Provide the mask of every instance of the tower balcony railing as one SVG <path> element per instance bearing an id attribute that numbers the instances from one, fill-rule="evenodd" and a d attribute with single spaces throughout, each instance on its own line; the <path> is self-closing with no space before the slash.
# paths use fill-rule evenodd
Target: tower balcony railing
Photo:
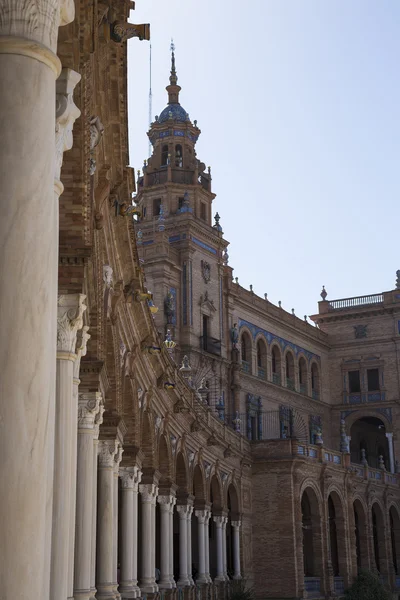
<path id="1" fill-rule="evenodd" d="M 153 173 L 149 173 L 147 176 L 147 182 L 148 186 L 152 186 L 157 185 L 164 184 L 166 183 L 168 179 L 168 175 L 167 170 L 160 170 L 162 171 L 157 171 Z"/>
<path id="2" fill-rule="evenodd" d="M 381 292 L 380 294 L 367 295 L 363 296 L 333 300 L 329 301 L 329 310 L 342 310 L 375 304 L 382 304 L 384 300 L 384 296 Z"/>
<path id="3" fill-rule="evenodd" d="M 216 339 L 208 336 L 201 336 L 200 339 L 200 345 L 201 347 L 204 351 L 214 355 L 219 356 L 221 355 L 221 340 Z"/>
<path id="4" fill-rule="evenodd" d="M 177 169 L 172 169 L 172 182 L 175 183 L 188 185 L 192 185 L 193 183 L 194 174 L 193 171 L 185 170 L 181 168 Z"/>

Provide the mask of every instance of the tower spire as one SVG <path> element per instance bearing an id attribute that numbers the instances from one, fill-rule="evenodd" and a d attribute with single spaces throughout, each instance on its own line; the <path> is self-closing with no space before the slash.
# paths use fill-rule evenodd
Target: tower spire
<path id="1" fill-rule="evenodd" d="M 175 57 L 175 45 L 173 39 L 171 39 L 170 49 L 171 53 L 171 69 L 169 81 L 170 81 L 170 85 L 166 89 L 168 93 L 168 104 L 179 104 L 179 93 L 181 89 L 177 82 L 178 80 L 176 72 Z"/>

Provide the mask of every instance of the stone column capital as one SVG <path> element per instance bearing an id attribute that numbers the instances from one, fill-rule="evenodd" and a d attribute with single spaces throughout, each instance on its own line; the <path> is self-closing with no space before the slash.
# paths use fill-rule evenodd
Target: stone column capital
<path id="1" fill-rule="evenodd" d="M 179 514 L 180 518 L 180 519 L 185 520 L 183 519 L 188 519 L 190 512 L 190 508 L 192 508 L 190 505 L 186 504 L 179 504 L 181 505 L 177 505 L 176 509 Z"/>
<path id="2" fill-rule="evenodd" d="M 231 524 L 233 528 L 238 529 L 241 527 L 241 521 L 239 520 L 237 521 L 232 521 Z"/>
<path id="3" fill-rule="evenodd" d="M 138 492 L 139 485 L 141 478 L 142 474 L 140 470 L 137 466 L 133 467 L 124 467 L 119 469 L 119 476 L 121 477 L 122 485 L 123 489 L 126 489 Z"/>
<path id="4" fill-rule="evenodd" d="M 99 466 L 103 468 L 114 468 L 115 462 L 115 457 L 118 451 L 118 444 L 117 440 L 99 440 L 98 448 L 99 462 Z"/>
<path id="5" fill-rule="evenodd" d="M 83 324 L 83 313 L 86 309 L 84 302 L 86 296 L 82 294 L 69 294 L 67 295 L 62 295 L 58 297 L 57 326 L 57 352 L 63 355 L 74 355 L 72 359 L 75 359 L 75 351 L 77 334 L 78 330 L 82 328 Z"/>
<path id="6" fill-rule="evenodd" d="M 392 439 L 393 437 L 393 432 L 386 432 L 385 434 L 387 438 L 388 439 Z"/>
<path id="7" fill-rule="evenodd" d="M 102 400 L 102 396 L 100 392 L 94 392 L 92 393 L 81 393 L 78 397 L 78 429 L 83 430 L 94 430 L 96 416 L 98 413 Z"/>
<path id="8" fill-rule="evenodd" d="M 159 495 L 157 498 L 157 502 L 159 503 L 161 512 L 170 512 L 173 507 L 176 500 L 175 496 L 171 495 Z"/>
<path id="9" fill-rule="evenodd" d="M 77 333 L 76 350 L 75 348 L 76 358 L 74 364 L 74 379 L 76 384 L 79 384 L 79 374 L 80 368 L 81 358 L 86 355 L 87 351 L 87 343 L 91 336 L 88 334 L 89 326 L 83 326 Z"/>
<path id="10" fill-rule="evenodd" d="M 213 519 L 214 523 L 215 521 L 216 526 L 218 529 L 222 528 L 223 524 L 225 520 L 225 517 L 221 516 L 214 516 Z"/>
<path id="11" fill-rule="evenodd" d="M 158 492 L 158 488 L 154 483 L 151 483 L 147 484 L 140 484 L 139 486 L 139 490 L 141 494 L 142 502 L 154 504 L 155 505 L 156 500 Z"/>
<path id="12" fill-rule="evenodd" d="M 198 519 L 199 523 L 204 524 L 205 524 L 207 517 L 207 511 L 205 510 L 196 510 L 195 513 L 195 515 Z"/>
<path id="13" fill-rule="evenodd" d="M 73 143 L 73 137 L 72 133 L 75 120 L 80 116 L 80 111 L 74 102 L 73 95 L 74 90 L 81 77 L 75 70 L 64 68 L 56 82 L 56 111 L 55 142 L 56 155 L 55 158 L 55 171 L 54 176 L 56 181 L 60 179 L 61 168 L 63 160 L 63 155 L 64 151 L 71 150 Z"/>

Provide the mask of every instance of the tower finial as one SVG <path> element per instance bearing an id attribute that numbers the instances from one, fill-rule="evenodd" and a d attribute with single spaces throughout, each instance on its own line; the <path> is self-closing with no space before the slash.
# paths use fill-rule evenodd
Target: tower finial
<path id="1" fill-rule="evenodd" d="M 170 47 L 171 53 L 171 70 L 170 81 L 170 85 L 177 85 L 177 80 L 175 61 L 175 45 L 172 37 L 171 39 L 171 43 Z"/>

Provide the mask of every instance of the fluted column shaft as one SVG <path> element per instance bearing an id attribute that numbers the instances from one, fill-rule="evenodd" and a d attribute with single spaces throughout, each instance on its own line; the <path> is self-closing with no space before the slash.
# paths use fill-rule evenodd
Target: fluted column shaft
<path id="1" fill-rule="evenodd" d="M 114 471 L 115 457 L 118 451 L 118 442 L 115 440 L 99 440 L 99 447 L 98 491 L 97 532 L 97 580 L 96 584 L 97 590 L 97 598 L 103 600 L 115 600 L 114 585 L 114 559 L 113 540 L 114 518 L 113 506 L 114 500 Z"/>
<path id="2" fill-rule="evenodd" d="M 96 416 L 100 408 L 101 398 L 101 393 L 81 394 L 79 398 L 78 419 L 77 463 L 76 508 L 75 554 L 74 577 L 74 588 L 73 597 L 77 600 L 89 600 L 91 596 L 91 563 L 92 541 L 92 514 L 93 508 L 92 504 L 93 494 L 93 458 L 94 446 L 93 439 Z"/>
<path id="3" fill-rule="evenodd" d="M 213 518 L 216 525 L 216 531 L 217 553 L 217 572 L 216 581 L 225 581 L 224 573 L 223 568 L 224 570 L 223 559 L 223 537 L 222 527 L 225 517 L 219 516 Z"/>
<path id="4" fill-rule="evenodd" d="M 187 525 L 189 509 L 190 507 L 187 505 L 178 505 L 177 510 L 179 514 L 179 555 L 180 575 L 177 584 L 180 587 L 184 587 L 190 585 L 190 582 L 187 570 Z"/>
<path id="5" fill-rule="evenodd" d="M 169 523 L 170 525 L 170 544 L 169 567 L 169 575 L 172 588 L 176 588 L 176 583 L 174 577 L 174 543 L 173 526 L 173 522 L 174 508 L 176 504 L 176 498 L 174 497 L 170 507 Z"/>
<path id="6" fill-rule="evenodd" d="M 114 466 L 113 500 L 113 585 L 115 597 L 119 599 L 120 595 L 118 589 L 118 503 L 118 494 L 119 466 L 122 458 L 123 448 L 119 442 L 118 451 L 115 457 Z"/>
<path id="7" fill-rule="evenodd" d="M 205 532 L 206 510 L 198 510 L 194 513 L 198 521 L 198 572 L 196 583 L 207 583 L 206 569 L 205 564 Z"/>
<path id="8" fill-rule="evenodd" d="M 224 578 L 225 580 L 229 580 L 227 573 L 227 542 L 226 531 L 227 521 L 228 521 L 227 517 L 222 518 L 224 519 L 222 523 L 222 543 L 223 565 L 223 572 Z"/>
<path id="9" fill-rule="evenodd" d="M 187 566 L 188 577 L 191 585 L 194 585 L 194 582 L 192 572 L 192 515 L 194 509 L 192 505 L 189 505 L 188 515 L 187 520 L 187 554 L 188 568 Z"/>
<path id="10" fill-rule="evenodd" d="M 160 529 L 161 527 L 160 536 L 161 545 L 160 560 L 160 574 L 159 589 L 170 589 L 173 587 L 170 575 L 170 555 L 171 549 L 170 536 L 171 532 L 170 523 L 171 508 L 175 499 L 174 496 L 168 495 L 163 496 L 158 496 L 158 502 L 160 506 Z"/>
<path id="11" fill-rule="evenodd" d="M 137 589 L 137 569 L 135 569 L 137 558 L 137 493 L 138 487 L 139 471 L 137 467 L 126 467 L 120 470 L 120 474 L 122 485 L 121 544 L 121 576 L 119 590 L 122 598 L 132 598 L 136 597 Z"/>
<path id="12" fill-rule="evenodd" d="M 141 496 L 142 510 L 141 527 L 142 525 L 142 575 L 140 583 L 140 588 L 142 592 L 153 593 L 159 590 L 155 580 L 155 525 L 155 505 L 158 492 L 158 487 L 154 484 L 141 484 L 139 488 Z"/>
<path id="13" fill-rule="evenodd" d="M 65 600 L 73 593 L 69 588 L 71 572 L 70 561 L 70 554 L 71 538 L 73 531 L 72 523 L 75 512 L 72 507 L 75 503 L 73 478 L 76 478 L 76 450 L 77 432 L 76 427 L 78 406 L 77 399 L 73 393 L 73 380 L 77 331 L 83 327 L 83 313 L 86 308 L 83 302 L 86 296 L 79 294 L 71 294 L 58 297 L 56 392 L 54 472 L 53 509 L 51 564 L 50 577 L 50 597 Z"/>
<path id="14" fill-rule="evenodd" d="M 0 187 L 0 329 L 1 333 L 0 360 L 2 367 L 0 386 L 1 433 L 0 438 L 0 477 L 2 489 L 0 519 L 0 537 L 3 551 L 0 562 L 1 595 L 5 598 L 48 598 L 51 547 L 55 403 L 57 282 L 58 254 L 58 206 L 54 199 L 56 79 L 62 68 L 56 53 L 58 28 L 74 19 L 74 4 L 55 0 L 30 3 L 9 1 L 2 4 L 0 24 L 0 112 L 1 116 Z"/>
<path id="15" fill-rule="evenodd" d="M 241 579 L 241 575 L 240 552 L 240 531 L 241 521 L 232 521 L 231 525 L 233 530 L 233 560 L 234 572 L 233 579 Z"/>
<path id="16" fill-rule="evenodd" d="M 205 543 L 204 541 L 205 551 L 205 573 L 207 582 L 212 582 L 210 573 L 209 556 L 209 548 L 210 544 L 209 535 L 209 523 L 211 516 L 211 512 L 208 508 L 205 512 L 204 535 Z"/>

